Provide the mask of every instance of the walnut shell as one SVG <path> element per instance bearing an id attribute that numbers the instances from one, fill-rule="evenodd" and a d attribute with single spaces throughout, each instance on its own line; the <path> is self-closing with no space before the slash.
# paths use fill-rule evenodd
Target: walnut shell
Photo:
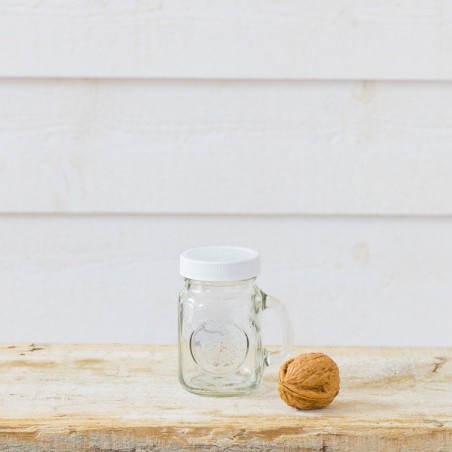
<path id="1" fill-rule="evenodd" d="M 290 406 L 303 410 L 317 409 L 326 407 L 333 401 L 339 391 L 339 369 L 335 362 L 329 357 L 322 353 L 310 353 L 306 354 L 302 354 L 283 363 L 280 368 L 278 390 L 281 398 Z"/>

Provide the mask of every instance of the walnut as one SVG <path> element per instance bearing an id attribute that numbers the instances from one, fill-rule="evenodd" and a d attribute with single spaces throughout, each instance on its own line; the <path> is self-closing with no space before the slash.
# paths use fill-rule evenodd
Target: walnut
<path id="1" fill-rule="evenodd" d="M 329 357 L 322 353 L 309 353 L 300 355 L 295 358 L 290 359 L 281 365 L 279 373 L 279 381 L 278 390 L 281 398 L 290 406 L 303 410 L 323 408 L 329 405 L 339 392 L 339 369 L 335 362 Z"/>

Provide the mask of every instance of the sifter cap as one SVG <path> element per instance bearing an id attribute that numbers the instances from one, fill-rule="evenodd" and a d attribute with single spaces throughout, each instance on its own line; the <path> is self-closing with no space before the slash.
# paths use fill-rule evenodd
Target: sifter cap
<path id="1" fill-rule="evenodd" d="M 252 249 L 232 246 L 208 246 L 190 249 L 182 253 L 180 257 L 180 273 L 183 277 L 203 281 L 233 281 L 247 279 L 257 276 L 260 272 L 260 256 L 258 252 Z"/>

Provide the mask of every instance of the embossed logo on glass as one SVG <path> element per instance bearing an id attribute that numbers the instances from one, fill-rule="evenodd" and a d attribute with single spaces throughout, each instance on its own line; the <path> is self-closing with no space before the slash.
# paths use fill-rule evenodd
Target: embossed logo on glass
<path id="1" fill-rule="evenodd" d="M 216 318 L 203 322 L 192 334 L 190 340 L 190 347 L 192 356 L 194 360 L 201 369 L 206 372 L 219 375 L 234 372 L 239 369 L 246 358 L 249 346 L 249 341 L 248 337 L 244 331 L 232 321 L 226 319 Z"/>

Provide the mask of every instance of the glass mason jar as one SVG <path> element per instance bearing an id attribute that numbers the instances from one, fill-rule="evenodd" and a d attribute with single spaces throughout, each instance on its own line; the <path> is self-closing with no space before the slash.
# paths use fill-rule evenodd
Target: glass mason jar
<path id="1" fill-rule="evenodd" d="M 264 368 L 274 362 L 281 362 L 288 357 L 292 347 L 293 335 L 286 309 L 280 301 L 264 293 L 256 284 L 256 278 L 260 271 L 260 260 L 259 253 L 251 249 L 236 247 L 213 246 L 192 249 L 182 253 L 180 260 L 180 271 L 185 280 L 185 286 L 179 296 L 179 379 L 184 388 L 193 393 L 211 396 L 229 396 L 248 393 L 260 384 Z M 283 346 L 277 352 L 271 352 L 263 348 L 261 334 L 261 322 L 262 312 L 266 309 L 276 310 L 282 325 L 283 337 Z"/>

